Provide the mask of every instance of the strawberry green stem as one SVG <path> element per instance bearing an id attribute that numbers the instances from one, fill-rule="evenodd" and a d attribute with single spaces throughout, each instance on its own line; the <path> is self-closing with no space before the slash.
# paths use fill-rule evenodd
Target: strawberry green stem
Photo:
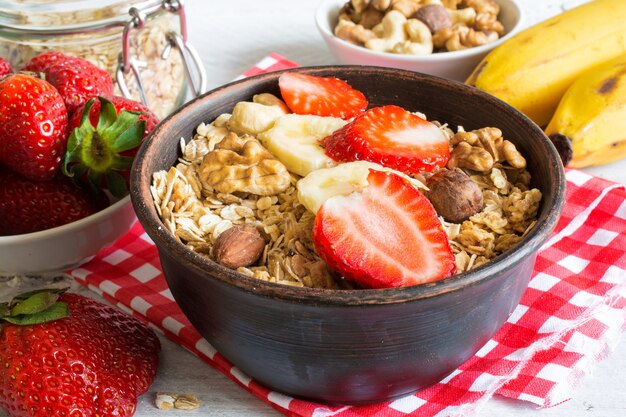
<path id="1" fill-rule="evenodd" d="M 136 148 L 141 144 L 145 130 L 145 121 L 139 119 L 140 113 L 123 110 L 118 115 L 114 104 L 102 97 L 98 97 L 100 104 L 100 112 L 97 127 L 93 126 L 90 120 L 90 112 L 95 100 L 91 99 L 85 105 L 79 126 L 72 131 L 68 139 L 67 149 L 62 167 L 63 173 L 76 180 L 84 176 L 88 178 L 90 184 L 95 191 L 104 183 L 114 196 L 122 198 L 128 191 L 126 181 L 119 172 L 130 170 L 134 158 L 122 155 L 123 152 Z"/>
<path id="2" fill-rule="evenodd" d="M 67 289 L 44 289 L 18 295 L 9 302 L 0 304 L 0 322 L 5 322 L 17 325 L 27 325 L 38 324 L 57 320 L 69 316 L 67 304 L 58 301 L 60 294 Z"/>

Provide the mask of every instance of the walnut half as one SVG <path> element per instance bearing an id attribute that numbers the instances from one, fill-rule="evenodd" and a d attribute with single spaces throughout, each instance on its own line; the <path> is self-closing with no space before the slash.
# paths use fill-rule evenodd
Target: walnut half
<path id="1" fill-rule="evenodd" d="M 290 185 L 291 177 L 286 167 L 264 148 L 258 140 L 250 136 L 245 135 L 241 137 L 231 132 L 210 152 L 203 158 L 199 171 L 199 177 L 204 189 L 211 189 L 228 194 L 236 192 L 250 193 L 257 195 L 276 195 L 286 190 Z"/>

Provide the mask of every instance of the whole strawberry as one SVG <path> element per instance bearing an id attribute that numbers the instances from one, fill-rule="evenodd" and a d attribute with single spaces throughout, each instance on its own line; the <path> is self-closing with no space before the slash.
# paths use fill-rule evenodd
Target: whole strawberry
<path id="1" fill-rule="evenodd" d="M 66 55 L 59 52 L 45 52 L 31 60 L 22 70 L 45 74 L 45 79 L 57 89 L 63 98 L 70 115 L 89 99 L 101 95 L 108 95 L 113 93 L 113 83 L 109 74 L 85 59 Z"/>
<path id="2" fill-rule="evenodd" d="M 138 102 L 118 96 L 108 96 L 90 100 L 80 109 L 75 112 L 69 123 L 70 134 L 62 172 L 75 179 L 89 182 L 93 188 L 106 188 L 114 195 L 120 197 L 127 193 L 129 172 L 135 155 L 144 138 L 149 134 L 160 120 L 145 106 Z"/>
<path id="3" fill-rule="evenodd" d="M 0 167 L 0 236 L 22 234 L 45 230 L 75 221 L 97 212 L 103 206 L 96 198 L 89 193 L 73 184 L 71 180 L 61 174 L 48 181 L 32 181 L 4 168 Z"/>
<path id="4" fill-rule="evenodd" d="M 6 322 L 0 330 L 0 399 L 0 408 L 11 417 L 59 417 L 78 416 L 126 417 L 134 415 L 138 396 L 146 392 L 155 377 L 159 358 L 160 343 L 153 331 L 137 319 L 98 301 L 76 294 L 41 291 L 18 296 L 9 304 L 0 305 L 0 318 Z"/>
<path id="5" fill-rule="evenodd" d="M 68 116 L 63 100 L 55 88 L 44 80 L 25 74 L 12 74 L 0 80 L 0 162 L 29 179 L 38 180 L 48 180 L 55 176 L 60 167 L 62 158 L 66 149 Z"/>
<path id="6" fill-rule="evenodd" d="M 109 95 L 102 97 L 111 102 L 114 106 L 117 114 L 125 110 L 131 112 L 141 113 L 138 119 L 145 121 L 145 126 L 144 137 L 150 133 L 159 122 L 157 116 L 146 106 L 143 103 L 120 96 Z M 101 108 L 101 100 L 94 100 L 89 112 L 89 119 L 92 126 L 96 126 L 99 120 Z M 83 105 L 80 109 L 72 114 L 69 120 L 68 125 L 70 132 L 81 125 L 81 122 L 86 105 Z M 134 155 L 138 149 L 131 153 Z"/>
<path id="7" fill-rule="evenodd" d="M 0 77 L 2 77 L 10 74 L 14 71 L 11 65 L 8 61 L 1 57 L 0 58 Z"/>

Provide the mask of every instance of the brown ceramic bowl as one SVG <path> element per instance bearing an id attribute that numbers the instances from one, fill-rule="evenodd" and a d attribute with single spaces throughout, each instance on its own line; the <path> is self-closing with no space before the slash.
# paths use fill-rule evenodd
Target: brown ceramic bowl
<path id="1" fill-rule="evenodd" d="M 325 290 L 288 287 L 252 279 L 220 265 L 188 249 L 168 232 L 157 215 L 149 190 L 152 174 L 172 166 L 179 156 L 179 139 L 192 137 L 196 126 L 232 109 L 234 104 L 263 92 L 280 93 L 277 86 L 278 72 L 260 75 L 218 88 L 189 103 L 160 124 L 139 151 L 132 172 L 132 201 L 140 222 L 157 246 L 165 276 L 176 301 L 199 332 L 222 354 L 241 370 L 268 388 L 293 396 L 327 402 L 359 404 L 385 400 L 415 392 L 440 380 L 469 358 L 498 330 L 515 308 L 529 281 L 539 247 L 548 239 L 560 215 L 564 199 L 565 179 L 559 156 L 540 128 L 512 107 L 476 89 L 452 81 L 402 70 L 373 67 L 318 67 L 296 69 L 309 74 L 337 76 L 366 94 L 371 106 L 395 104 L 412 111 L 422 111 L 430 118 L 471 129 L 489 126 L 499 127 L 527 158 L 534 185 L 544 194 L 537 225 L 517 247 L 482 267 L 438 282 L 399 289 L 365 290 Z"/>

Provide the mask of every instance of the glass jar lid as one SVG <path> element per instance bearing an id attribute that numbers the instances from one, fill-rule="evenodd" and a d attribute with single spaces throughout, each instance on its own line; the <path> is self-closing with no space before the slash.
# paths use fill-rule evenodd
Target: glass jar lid
<path id="1" fill-rule="evenodd" d="M 161 9 L 162 0 L 133 0 L 129 1 L 111 0 L 0 0 L 0 30 L 5 31 L 39 34 L 60 34 L 84 32 L 92 30 L 123 26 L 128 20 L 129 10 L 133 7 L 147 14 Z"/>

